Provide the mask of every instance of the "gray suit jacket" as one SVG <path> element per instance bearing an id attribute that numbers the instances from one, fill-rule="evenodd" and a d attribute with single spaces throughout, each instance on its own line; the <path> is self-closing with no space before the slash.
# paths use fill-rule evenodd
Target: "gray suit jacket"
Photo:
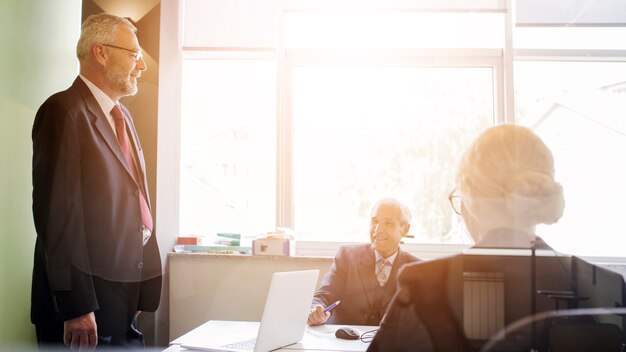
<path id="1" fill-rule="evenodd" d="M 394 262 L 390 276 L 385 286 L 380 287 L 375 275 L 375 255 L 370 243 L 364 244 L 345 245 L 340 247 L 330 270 L 325 276 L 319 288 L 314 295 L 313 306 L 319 304 L 325 307 L 340 299 L 342 303 L 334 309 L 327 323 L 332 324 L 369 325 L 379 325 L 389 303 L 396 291 L 397 285 L 397 274 L 400 267 L 407 263 L 419 261 L 418 258 L 404 251 L 400 250 Z"/>
<path id="2" fill-rule="evenodd" d="M 94 311 L 102 310 L 102 304 L 115 290 L 94 281 L 94 277 L 110 282 L 134 285 L 124 301 L 113 304 L 114 308 L 124 307 L 126 315 L 138 310 L 155 311 L 159 304 L 161 284 L 161 261 L 155 233 L 143 247 L 141 228 L 142 224 L 138 196 L 138 186 L 133 179 L 115 135 L 95 98 L 82 79 L 76 78 L 71 87 L 48 98 L 38 110 L 32 130 L 33 148 L 33 215 L 37 233 L 33 277 L 31 320 L 36 324 L 67 320 Z M 130 133 L 129 137 L 137 159 L 137 168 L 146 199 L 149 203 L 144 157 L 129 111 L 122 107 Z M 127 328 L 126 322 L 111 322 L 112 326 L 122 325 Z"/>

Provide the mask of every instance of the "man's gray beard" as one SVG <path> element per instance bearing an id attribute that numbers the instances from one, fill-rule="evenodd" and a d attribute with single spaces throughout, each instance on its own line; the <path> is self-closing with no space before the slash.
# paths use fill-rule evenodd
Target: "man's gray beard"
<path id="1" fill-rule="evenodd" d="M 116 89 L 123 93 L 122 96 L 131 96 L 135 95 L 138 91 L 137 84 L 133 84 L 130 80 L 126 80 L 126 79 L 117 74 L 118 72 L 107 71 L 106 75 L 108 80 L 113 83 Z"/>

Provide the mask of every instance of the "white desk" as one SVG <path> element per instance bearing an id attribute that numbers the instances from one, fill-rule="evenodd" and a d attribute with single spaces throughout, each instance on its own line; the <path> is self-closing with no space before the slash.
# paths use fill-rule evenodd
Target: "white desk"
<path id="1" fill-rule="evenodd" d="M 303 337 L 300 342 L 282 348 L 275 351 L 342 351 L 351 352 L 366 351 L 370 343 L 365 343 L 360 340 L 346 340 L 336 338 L 334 334 L 336 329 L 341 325 L 322 325 L 314 327 L 307 326 Z M 163 351 L 171 352 L 186 351 L 186 349 L 179 346 L 190 339 L 194 339 L 200 336 L 209 340 L 218 336 L 222 336 L 226 334 L 233 335 L 257 334 L 259 322 L 225 321 L 212 320 L 196 328 L 171 342 L 170 347 Z M 357 329 L 362 333 L 371 330 L 377 329 L 377 326 L 350 326 Z"/>

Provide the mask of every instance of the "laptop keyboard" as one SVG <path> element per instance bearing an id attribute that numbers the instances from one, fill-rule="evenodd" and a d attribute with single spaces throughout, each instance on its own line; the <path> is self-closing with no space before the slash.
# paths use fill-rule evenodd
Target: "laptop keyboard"
<path id="1" fill-rule="evenodd" d="M 230 344 L 225 345 L 224 347 L 243 350 L 253 350 L 255 346 L 256 340 L 256 338 L 250 338 L 252 339 L 245 340 Z"/>

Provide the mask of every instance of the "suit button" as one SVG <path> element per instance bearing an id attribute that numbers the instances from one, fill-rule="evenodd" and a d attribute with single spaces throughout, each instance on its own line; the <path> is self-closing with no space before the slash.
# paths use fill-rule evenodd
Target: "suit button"
<path id="1" fill-rule="evenodd" d="M 141 262 L 136 266 L 140 269 L 144 268 L 143 267 L 143 263 Z"/>

